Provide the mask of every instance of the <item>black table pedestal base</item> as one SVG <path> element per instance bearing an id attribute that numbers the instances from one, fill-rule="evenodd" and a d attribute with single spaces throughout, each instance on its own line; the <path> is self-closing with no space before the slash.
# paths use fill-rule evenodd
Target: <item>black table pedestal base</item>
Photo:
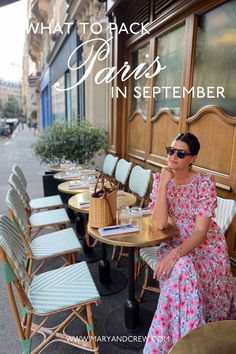
<path id="1" fill-rule="evenodd" d="M 109 314 L 105 320 L 104 327 L 106 335 L 114 338 L 113 344 L 125 348 L 141 348 L 144 346 L 150 325 L 153 318 L 153 313 L 145 309 L 139 305 L 139 326 L 134 329 L 129 329 L 125 327 L 124 322 L 124 308 L 119 308 L 113 311 Z"/>
<path id="2" fill-rule="evenodd" d="M 115 269 L 112 269 L 110 272 L 110 280 L 106 282 L 101 282 L 94 279 L 99 293 L 102 296 L 106 296 L 114 294 L 120 291 L 127 286 L 127 277 L 121 272 Z M 99 264 L 101 262 L 100 260 Z"/>
<path id="3" fill-rule="evenodd" d="M 102 249 L 99 243 L 95 247 L 95 248 L 96 249 L 88 247 L 85 238 L 83 242 L 81 242 L 83 245 L 83 254 L 77 255 L 77 262 L 84 261 L 88 263 L 91 263 L 99 261 L 102 257 Z M 93 251 L 95 250 L 95 252 Z"/>

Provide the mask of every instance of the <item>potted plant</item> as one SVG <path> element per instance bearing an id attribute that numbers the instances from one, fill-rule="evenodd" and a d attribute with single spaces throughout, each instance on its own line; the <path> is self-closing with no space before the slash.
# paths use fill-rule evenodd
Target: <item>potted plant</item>
<path id="1" fill-rule="evenodd" d="M 79 123 L 75 120 L 72 120 L 68 122 L 65 120 L 56 122 L 50 127 L 44 130 L 43 132 L 32 146 L 36 157 L 40 159 L 41 163 L 52 164 L 57 164 L 68 160 L 74 163 L 81 164 L 89 163 L 98 151 L 105 152 L 107 147 L 108 131 L 102 127 L 94 127 L 85 119 L 81 119 Z"/>
<path id="2" fill-rule="evenodd" d="M 108 131 L 102 127 L 94 127 L 85 119 L 81 119 L 79 123 L 75 120 L 67 122 L 66 120 L 55 122 L 52 127 L 47 128 L 43 132 L 32 145 L 35 156 L 40 159 L 41 163 L 52 164 L 59 164 L 69 160 L 74 163 L 81 164 L 94 164 L 93 158 L 99 154 L 100 155 L 106 152 L 108 136 Z M 45 196 L 53 195 L 58 193 L 57 187 L 57 183 L 52 174 L 45 173 L 43 177 L 44 193 Z M 66 202 L 66 197 L 62 195 L 62 199 Z"/>

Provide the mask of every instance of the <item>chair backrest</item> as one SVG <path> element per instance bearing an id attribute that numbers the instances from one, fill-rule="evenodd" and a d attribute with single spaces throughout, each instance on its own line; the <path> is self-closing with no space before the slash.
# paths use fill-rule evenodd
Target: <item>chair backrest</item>
<path id="1" fill-rule="evenodd" d="M 20 198 L 15 190 L 11 188 L 11 189 L 8 190 L 5 201 L 14 218 L 13 221 L 16 227 L 16 228 L 20 228 L 20 230 L 23 234 L 26 240 L 27 239 L 28 239 L 27 231 L 28 229 L 27 225 L 28 219 L 27 213 L 25 208 Z"/>
<path id="2" fill-rule="evenodd" d="M 24 246 L 21 239 L 18 234 L 12 222 L 8 217 L 4 215 L 0 215 L 0 246 L 4 251 L 7 257 L 11 262 L 16 270 L 20 277 L 19 281 L 24 282 L 26 279 L 26 274 L 24 270 L 24 263 L 26 252 Z M 10 272 L 6 268 L 6 272 L 5 276 L 7 276 L 7 272 Z"/>
<path id="3" fill-rule="evenodd" d="M 9 178 L 8 182 L 11 186 L 17 193 L 21 199 L 23 203 L 25 208 L 28 208 L 27 199 L 27 194 L 25 188 L 23 187 L 21 182 L 18 176 L 12 173 Z"/>
<path id="4" fill-rule="evenodd" d="M 145 196 L 147 192 L 150 180 L 151 174 L 151 170 L 149 169 L 144 169 L 141 167 L 137 165 L 132 169 L 129 180 L 129 187 L 130 191 L 136 193 L 139 197 L 143 199 Z"/>
<path id="5" fill-rule="evenodd" d="M 118 160 L 118 157 L 116 157 L 110 154 L 107 154 L 105 158 L 103 164 L 103 173 L 111 177 L 112 176 L 115 169 L 116 164 Z"/>
<path id="6" fill-rule="evenodd" d="M 125 185 L 127 181 L 130 171 L 132 167 L 132 162 L 129 162 L 124 159 L 120 159 L 117 164 L 116 166 L 115 175 L 115 180 L 123 185 Z"/>
<path id="7" fill-rule="evenodd" d="M 21 168 L 17 165 L 13 165 L 12 172 L 13 174 L 17 175 L 21 182 L 23 187 L 24 187 L 25 191 L 27 187 L 27 182 L 23 172 Z"/>
<path id="8" fill-rule="evenodd" d="M 217 207 L 215 212 L 217 216 L 213 219 L 217 222 L 218 225 L 223 231 L 225 233 L 232 222 L 233 218 L 236 213 L 236 202 L 233 200 L 229 199 L 225 199 L 217 196 Z"/>

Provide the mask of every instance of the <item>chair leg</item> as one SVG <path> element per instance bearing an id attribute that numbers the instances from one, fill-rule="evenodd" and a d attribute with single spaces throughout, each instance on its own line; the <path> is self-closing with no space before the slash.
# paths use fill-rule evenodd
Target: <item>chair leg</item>
<path id="1" fill-rule="evenodd" d="M 118 267 L 123 254 L 123 251 L 124 247 L 122 246 L 121 245 L 120 250 L 116 264 L 117 268 Z"/>
<path id="2" fill-rule="evenodd" d="M 95 352 L 97 354 L 99 354 L 98 349 L 98 348 L 95 338 L 94 324 L 93 322 L 92 311 L 91 304 L 87 304 L 86 307 L 87 316 L 88 324 L 88 335 L 90 340 L 92 344 L 93 349 L 97 349 Z"/>
<path id="3" fill-rule="evenodd" d="M 111 259 L 114 260 L 116 251 L 116 246 L 113 246 L 112 256 Z"/>
<path id="4" fill-rule="evenodd" d="M 147 286 L 149 277 L 149 269 L 150 269 L 148 265 L 146 263 L 145 269 L 144 280 L 141 293 L 139 298 L 138 301 L 139 302 L 141 302 L 146 291 Z"/>

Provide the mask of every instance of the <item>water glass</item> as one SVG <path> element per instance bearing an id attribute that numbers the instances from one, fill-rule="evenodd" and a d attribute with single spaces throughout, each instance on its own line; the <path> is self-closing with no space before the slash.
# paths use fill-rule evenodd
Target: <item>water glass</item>
<path id="1" fill-rule="evenodd" d="M 129 224 L 130 222 L 130 210 L 128 206 L 121 206 L 119 210 L 118 216 L 119 218 L 119 224 Z"/>
<path id="2" fill-rule="evenodd" d="M 88 177 L 89 189 L 89 193 L 92 194 L 93 194 L 95 189 L 96 183 L 96 177 L 93 175 L 89 175 Z"/>
<path id="3" fill-rule="evenodd" d="M 130 217 L 132 225 L 135 227 L 141 228 L 142 224 L 142 217 L 143 217 L 142 213 L 142 209 L 138 207 L 132 207 L 130 211 Z"/>

